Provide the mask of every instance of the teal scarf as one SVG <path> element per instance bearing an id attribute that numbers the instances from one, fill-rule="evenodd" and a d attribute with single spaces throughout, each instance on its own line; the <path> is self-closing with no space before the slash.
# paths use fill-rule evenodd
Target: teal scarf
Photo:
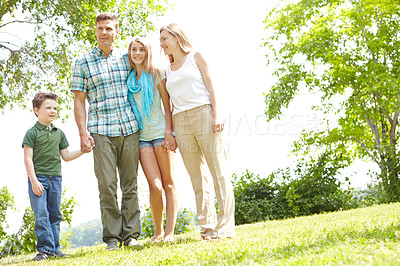
<path id="1" fill-rule="evenodd" d="M 136 72 L 134 69 L 130 74 L 127 81 L 128 91 L 128 100 L 135 115 L 140 130 L 144 129 L 143 128 L 143 118 L 148 119 L 149 123 L 151 122 L 150 115 L 150 111 L 151 105 L 154 105 L 154 82 L 153 77 L 146 72 L 147 71 L 142 71 L 142 74 L 138 82 L 136 76 Z M 132 94 L 136 94 L 140 92 L 141 90 L 142 96 L 142 116 L 136 104 Z"/>

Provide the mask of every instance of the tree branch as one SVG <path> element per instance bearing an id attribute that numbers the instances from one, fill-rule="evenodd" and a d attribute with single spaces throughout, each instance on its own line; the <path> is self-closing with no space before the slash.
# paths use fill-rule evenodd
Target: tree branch
<path id="1" fill-rule="evenodd" d="M 0 24 L 0 28 L 3 27 L 4 27 L 10 24 L 16 23 L 20 23 L 35 24 L 42 24 L 36 21 L 32 22 L 33 21 L 16 20 L 13 21 L 12 21 L 5 23 L 1 25 Z"/>
<path id="2" fill-rule="evenodd" d="M 375 157 L 362 141 L 354 137 L 351 137 L 352 140 L 354 140 L 360 144 L 360 145 L 368 154 L 373 160 L 376 163 L 380 166 L 381 169 L 381 165 L 377 158 Z"/>

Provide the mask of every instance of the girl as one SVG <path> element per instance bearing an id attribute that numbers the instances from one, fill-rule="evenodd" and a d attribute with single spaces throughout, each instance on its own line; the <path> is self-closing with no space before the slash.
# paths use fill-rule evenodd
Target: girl
<path id="1" fill-rule="evenodd" d="M 172 100 L 176 140 L 185 165 L 189 173 L 195 194 L 198 219 L 203 240 L 222 239 L 228 237 L 234 237 L 235 233 L 234 212 L 234 198 L 232 185 L 227 175 L 226 166 L 226 154 L 221 133 L 224 128 L 224 123 L 219 121 L 217 104 L 212 83 L 206 61 L 200 53 L 194 50 L 184 32 L 175 24 L 170 24 L 160 29 L 160 45 L 171 62 L 166 71 L 166 88 Z M 213 179 L 215 193 L 219 210 L 217 220 L 214 204 L 214 198 L 211 191 L 209 180 L 203 169 L 206 161 Z"/>
<path id="2" fill-rule="evenodd" d="M 128 97 L 138 122 L 140 130 L 139 151 L 141 165 L 149 185 L 150 195 L 150 205 L 155 228 L 155 232 L 150 241 L 155 242 L 162 241 L 171 243 L 174 239 L 174 230 L 177 214 L 177 199 L 176 190 L 172 174 L 172 153 L 163 146 L 163 141 L 168 148 L 172 150 L 176 150 L 176 143 L 172 133 L 172 120 L 168 96 L 165 89 L 165 82 L 164 73 L 155 68 L 152 59 L 152 54 L 150 45 L 143 38 L 137 37 L 130 44 L 128 50 L 128 55 L 131 68 L 133 69 L 127 81 L 129 90 Z M 162 192 L 163 188 L 165 192 L 166 202 L 166 228 L 164 234 L 163 225 L 163 207 Z M 161 98 L 163 103 L 165 111 L 165 117 L 161 108 Z"/>

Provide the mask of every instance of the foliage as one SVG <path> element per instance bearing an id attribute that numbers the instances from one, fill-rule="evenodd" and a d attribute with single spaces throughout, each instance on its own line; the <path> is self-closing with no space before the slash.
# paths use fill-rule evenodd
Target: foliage
<path id="1" fill-rule="evenodd" d="M 234 173 L 232 178 L 234 187 L 235 205 L 235 224 L 243 224 L 261 221 L 286 218 L 292 216 L 292 214 L 288 207 L 288 203 L 286 197 L 286 187 L 284 181 L 289 179 L 288 174 L 281 170 L 273 173 L 266 178 L 262 178 L 258 175 L 255 175 L 247 170 L 243 175 L 239 177 Z M 276 177 L 280 174 L 282 175 L 281 183 L 276 181 Z"/>
<path id="2" fill-rule="evenodd" d="M 13 195 L 8 191 L 7 187 L 2 187 L 0 190 L 0 242 L 2 241 L 7 234 L 5 230 L 8 226 L 6 223 L 6 215 L 7 211 L 11 209 L 15 209 L 15 204 Z"/>
<path id="3" fill-rule="evenodd" d="M 94 220 L 72 227 L 73 236 L 71 237 L 71 241 L 73 245 L 78 247 L 83 246 L 88 246 L 95 245 L 99 243 L 102 243 L 102 225 L 100 220 Z"/>
<path id="4" fill-rule="evenodd" d="M 292 209 L 294 215 L 296 216 L 335 211 L 341 209 L 347 209 L 357 207 L 357 203 L 354 202 L 354 196 L 351 189 L 346 191 L 341 189 L 342 183 L 335 177 L 338 175 L 338 171 L 345 166 L 341 164 L 344 159 L 333 156 L 330 152 L 325 152 L 314 162 L 299 163 L 296 168 L 295 173 L 297 177 L 288 184 L 288 189 L 286 194 L 286 198 L 288 202 L 288 206 Z M 346 183 L 348 180 L 346 177 Z"/>
<path id="5" fill-rule="evenodd" d="M 7 235 L 1 240 L 5 240 L 0 247 L 0 257 L 8 255 L 13 255 L 21 253 L 27 253 L 34 252 L 36 248 L 36 244 L 37 240 L 34 230 L 34 214 L 31 208 L 27 207 L 24 213 L 21 226 L 17 232 L 13 234 Z M 65 220 L 70 226 L 74 208 L 77 204 L 76 200 L 72 197 L 66 197 L 66 190 L 63 191 L 61 206 L 60 209 L 63 216 L 63 223 Z M 64 235 L 60 242 L 62 244 L 69 246 L 69 240 L 68 235 Z"/>
<path id="6" fill-rule="evenodd" d="M 189 210 L 184 208 L 179 210 L 178 211 L 177 218 L 175 227 L 174 232 L 176 234 L 181 234 L 193 231 L 196 227 L 195 214 Z M 141 236 L 145 238 L 152 237 L 155 231 L 154 225 L 152 217 L 151 210 L 149 206 L 144 206 L 144 215 L 142 211 L 141 218 L 141 223 L 142 229 Z M 163 223 L 165 228 L 166 221 L 166 217 L 164 212 L 164 218 Z"/>
<path id="7" fill-rule="evenodd" d="M 293 172 L 288 168 L 285 170 L 279 169 L 265 178 L 255 175 L 247 170 L 242 176 L 233 175 L 233 182 L 235 198 L 235 224 L 243 224 L 275 219 L 281 219 L 333 211 L 355 208 L 361 206 L 371 205 L 369 196 L 358 194 L 350 186 L 346 189 L 342 188 L 344 184 L 337 179 L 340 170 L 345 166 L 343 158 L 339 158 L 327 151 L 315 160 L 311 160 L 308 162 L 299 162 Z"/>
<path id="8" fill-rule="evenodd" d="M 60 0 L 56 1 L 48 0 L 13 0 L 7 1 L 1 0 L 0 5 L 0 26 L 1 30 L 0 45 L 0 110 L 17 105 L 25 107 L 26 101 L 37 91 L 52 91 L 60 96 L 61 107 L 70 108 L 68 104 L 72 99 L 69 87 L 72 71 L 73 59 L 79 54 L 92 48 L 96 43 L 94 31 L 95 27 L 95 18 L 99 13 L 107 11 L 117 13 L 120 22 L 119 41 L 123 43 L 129 38 L 136 35 L 142 35 L 155 30 L 152 21 L 156 17 L 164 14 L 168 6 L 168 0 L 154 0 L 146 1 L 132 0 L 128 1 L 116 0 L 109 1 L 101 0 Z"/>
<path id="9" fill-rule="evenodd" d="M 396 201 L 400 199 L 399 158 L 398 138 L 399 132 L 398 122 L 400 108 L 400 68 L 400 2 L 389 0 L 376 1 L 370 0 L 300 0 L 295 3 L 283 4 L 270 12 L 265 21 L 266 29 L 265 45 L 270 51 L 268 57 L 271 63 L 277 64 L 274 74 L 277 78 L 277 82 L 265 96 L 267 120 L 277 119 L 301 91 L 305 89 L 321 97 L 321 104 L 312 107 L 322 112 L 323 117 L 319 130 L 305 132 L 300 140 L 295 145 L 295 152 L 306 156 L 310 150 L 323 150 L 327 148 L 342 154 L 348 153 L 348 158 L 360 158 L 373 161 L 380 167 L 379 178 L 387 201 Z"/>
<path id="10" fill-rule="evenodd" d="M 111 253 L 105 251 L 106 244 L 89 247 L 76 248 L 63 251 L 71 255 L 66 259 L 51 259 L 44 264 L 49 265 L 177 265 L 398 265 L 400 260 L 399 252 L 400 248 L 400 204 L 389 204 L 351 210 L 318 215 L 300 217 L 276 221 L 270 221 L 236 227 L 236 238 L 219 241 L 201 241 L 199 232 L 194 232 L 176 236 L 176 242 L 151 244 L 143 242 L 144 248 L 137 251 L 125 247 Z M 18 264 L 30 265 L 33 254 L 28 255 L 12 256 L 0 259 L 0 264 Z"/>

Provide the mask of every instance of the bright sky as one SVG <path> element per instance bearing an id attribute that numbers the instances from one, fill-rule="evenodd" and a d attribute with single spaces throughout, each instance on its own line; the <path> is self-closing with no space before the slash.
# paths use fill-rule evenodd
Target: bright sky
<path id="1" fill-rule="evenodd" d="M 224 111 L 226 120 L 225 132 L 230 174 L 235 173 L 240 174 L 247 170 L 265 177 L 278 168 L 290 166 L 294 159 L 288 157 L 293 141 L 299 137 L 303 129 L 317 129 L 320 117 L 303 106 L 309 104 L 311 97 L 307 95 L 300 95 L 280 120 L 267 123 L 264 115 L 265 107 L 263 93 L 267 92 L 274 80 L 272 76 L 273 69 L 266 66 L 265 49 L 261 47 L 264 30 L 263 21 L 277 0 L 251 0 L 247 1 L 213 0 L 172 0 L 176 7 L 157 22 L 157 28 L 172 22 L 178 23 L 187 33 L 194 47 L 202 53 L 210 66 L 214 85 L 218 98 L 221 111 Z M 23 209 L 29 205 L 27 189 L 27 177 L 23 162 L 23 151 L 21 145 L 24 134 L 37 120 L 31 111 L 14 110 L 0 116 L 2 128 L 0 135 L 1 146 L 3 151 L 0 156 L 2 178 L 0 180 L 0 187 L 7 186 L 15 196 L 20 212 L 10 214 L 8 221 L 15 220 L 19 223 L 10 226 L 18 228 Z M 100 213 L 97 182 L 93 169 L 92 154 L 86 154 L 71 162 L 63 163 L 63 185 L 68 191 L 68 195 L 73 195 L 79 203 L 73 215 L 73 225 L 95 219 L 100 219 Z M 194 196 L 189 177 L 184 167 L 179 153 L 175 154 L 175 177 L 179 198 L 179 206 L 195 210 Z M 73 116 L 63 125 L 60 120 L 55 122 L 66 134 L 70 145 L 69 150 L 79 149 L 79 137 Z M 139 192 L 141 196 L 140 205 L 148 204 L 147 183 L 141 169 L 139 169 Z M 158 31 L 151 36 L 155 57 L 159 56 Z M 352 185 L 362 185 L 370 180 L 356 180 Z M 161 57 L 159 63 L 165 63 L 165 58 Z"/>

